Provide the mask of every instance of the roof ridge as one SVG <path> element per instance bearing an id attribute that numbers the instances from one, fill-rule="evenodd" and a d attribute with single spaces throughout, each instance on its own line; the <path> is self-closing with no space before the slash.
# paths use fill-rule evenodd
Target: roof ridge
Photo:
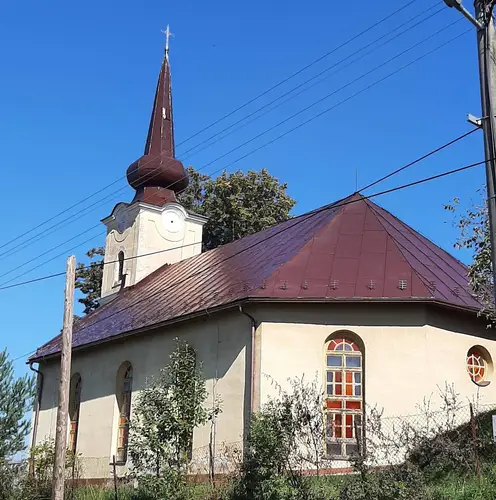
<path id="1" fill-rule="evenodd" d="M 468 267 L 449 253 L 443 249 L 429 238 L 419 232 L 391 213 L 385 209 L 375 204 L 374 204 L 378 209 L 382 210 L 391 216 L 403 226 L 408 228 L 411 232 L 415 233 L 420 237 L 424 239 L 428 244 L 432 245 L 435 249 L 439 249 L 451 259 L 455 261 L 463 267 L 467 272 L 467 276 L 462 276 L 459 272 L 450 262 L 444 261 L 462 280 L 464 283 L 468 275 Z M 423 251 L 419 249 L 424 255 L 427 255 Z M 428 257 L 431 261 L 433 260 L 429 257 Z"/>
<path id="2" fill-rule="evenodd" d="M 326 221 L 321 227 L 317 228 L 301 246 L 295 252 L 291 257 L 277 266 L 274 270 L 266 279 L 267 282 L 273 277 L 277 275 L 281 268 L 293 259 L 302 251 L 305 246 L 309 244 L 313 244 L 315 237 L 329 225 L 335 221 L 337 217 L 341 216 L 343 212 L 346 205 L 339 206 L 333 207 L 337 202 L 336 202 L 331 205 L 325 205 L 321 207 L 322 211 L 337 209 L 338 211 L 333 215 L 331 219 Z M 319 208 L 314 210 L 303 215 L 308 215 L 310 219 L 313 215 L 312 214 L 313 211 L 317 216 Z M 353 195 L 347 197 L 338 201 L 341 201 L 352 197 Z"/>
<path id="3" fill-rule="evenodd" d="M 404 253 L 407 252 L 421 265 L 431 273 L 451 291 L 451 287 L 446 284 L 444 279 L 441 279 L 434 269 L 430 268 L 425 264 L 413 253 L 409 250 L 391 234 L 382 221 L 379 221 L 387 233 L 392 238 L 402 254 L 409 264 L 412 269 L 422 282 L 428 281 L 426 277 L 425 277 L 411 265 L 408 258 Z M 414 243 L 406 236 L 403 237 L 408 241 L 421 253 L 439 270 L 447 276 L 458 286 L 465 288 L 465 292 L 473 299 L 472 295 L 466 287 L 470 287 L 469 283 L 450 262 L 443 260 L 446 265 L 455 272 L 458 277 L 461 278 L 462 283 L 459 283 L 458 280 L 452 277 L 424 251 Z M 380 210 L 384 210 L 388 215 L 390 215 L 404 227 L 408 228 L 412 232 L 417 234 L 420 238 L 424 238 L 425 240 L 436 248 L 440 248 L 436 244 L 426 237 L 422 235 L 412 228 L 407 224 L 396 217 L 386 210 L 375 204 L 369 204 L 370 208 L 382 219 L 387 222 L 386 217 L 380 213 Z M 453 257 L 449 253 L 444 251 L 449 257 Z M 428 291 L 430 288 L 430 284 L 426 284 Z M 445 297 L 444 300 L 449 301 L 449 297 Z M 466 301 L 462 296 L 460 298 L 466 303 Z"/>
<path id="4" fill-rule="evenodd" d="M 370 203 L 368 199 L 364 199 L 365 203 L 366 203 L 368 208 L 375 214 L 376 218 L 387 234 L 391 239 L 403 257 L 407 261 L 409 266 L 411 270 L 419 279 L 423 283 L 426 288 L 426 290 L 429 294 L 429 297 L 434 298 L 427 283 L 425 278 L 412 266 L 407 258 L 404 253 L 404 249 L 401 248 L 402 246 L 393 236 L 388 229 L 380 219 L 379 217 L 385 218 L 375 209 L 380 207 L 374 203 Z"/>
<path id="5" fill-rule="evenodd" d="M 246 235 L 241 238 L 237 239 L 214 248 L 210 249 L 177 262 L 169 264 L 164 264 L 155 270 L 138 282 L 124 289 L 130 291 L 151 280 L 155 275 L 159 274 L 165 270 L 165 268 L 176 269 L 181 263 L 195 259 L 208 253 L 218 252 L 230 246 L 235 246 L 245 239 L 261 235 L 262 233 L 270 231 L 282 225 L 304 217 L 312 217 L 322 211 L 329 210 L 333 208 L 342 208 L 347 205 L 340 207 L 334 207 L 336 204 L 353 197 L 358 194 L 362 198 L 364 197 L 358 193 L 353 193 L 353 194 L 340 199 L 331 203 L 295 216 L 279 222 L 262 230 Z"/>
<path id="6" fill-rule="evenodd" d="M 425 235 L 421 232 L 406 223 L 397 216 L 385 208 L 379 205 L 372 201 L 368 198 L 365 198 L 365 201 L 377 208 L 382 210 L 392 217 L 402 225 L 408 227 L 412 231 L 416 233 L 423 238 L 429 243 L 444 253 L 449 257 L 457 262 L 462 266 L 468 269 L 468 266 L 459 259 L 436 243 L 429 237 Z"/>

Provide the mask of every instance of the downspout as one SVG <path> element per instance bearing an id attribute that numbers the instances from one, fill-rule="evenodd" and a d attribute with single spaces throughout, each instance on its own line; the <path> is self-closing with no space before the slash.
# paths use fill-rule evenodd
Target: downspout
<path id="1" fill-rule="evenodd" d="M 36 442 L 37 434 L 39 419 L 39 414 L 43 389 L 44 377 L 43 373 L 39 370 L 33 367 L 33 361 L 29 361 L 29 367 L 33 372 L 37 373 L 38 378 L 37 383 L 37 394 L 35 408 L 35 413 L 34 417 L 32 437 L 31 448 L 35 446 Z"/>
<path id="2" fill-rule="evenodd" d="M 250 319 L 251 323 L 251 367 L 250 371 L 251 375 L 250 394 L 250 414 L 253 414 L 255 411 L 255 342 L 256 322 L 255 318 L 250 314 L 243 310 L 242 305 L 239 305 L 239 311 Z"/>

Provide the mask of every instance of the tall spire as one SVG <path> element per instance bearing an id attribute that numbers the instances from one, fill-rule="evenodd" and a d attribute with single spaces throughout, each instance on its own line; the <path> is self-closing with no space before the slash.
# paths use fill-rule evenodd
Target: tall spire
<path id="1" fill-rule="evenodd" d="M 171 201 L 177 201 L 175 194 L 187 187 L 188 181 L 184 167 L 180 161 L 175 159 L 174 128 L 172 108 L 172 100 L 171 79 L 169 57 L 169 39 L 172 34 L 168 25 L 165 31 L 165 50 L 156 90 L 144 153 L 140 159 L 131 164 L 127 171 L 127 178 L 130 185 L 137 191 L 133 201 L 142 201 L 157 205 L 162 205 Z"/>

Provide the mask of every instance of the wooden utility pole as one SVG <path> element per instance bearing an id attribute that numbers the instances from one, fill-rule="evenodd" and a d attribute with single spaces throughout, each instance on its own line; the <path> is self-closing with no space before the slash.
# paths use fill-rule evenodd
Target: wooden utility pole
<path id="1" fill-rule="evenodd" d="M 477 34 L 479 67 L 479 73 L 481 96 L 482 117 L 474 122 L 469 114 L 469 121 L 483 130 L 486 166 L 487 203 L 490 232 L 492 271 L 493 275 L 493 296 L 496 296 L 496 67 L 495 63 L 496 43 L 496 34 L 493 15 L 493 11 L 496 4 L 496 0 L 474 0 L 475 17 L 462 5 L 462 0 L 443 0 L 447 5 L 456 9 L 475 26 Z"/>
<path id="2" fill-rule="evenodd" d="M 64 495 L 65 464 L 66 458 L 68 413 L 71 365 L 72 341 L 73 312 L 75 280 L 75 269 L 76 263 L 75 256 L 71 255 L 67 260 L 63 323 L 60 372 L 59 397 L 57 416 L 55 447 L 55 456 L 53 474 L 52 500 L 64 500 Z"/>

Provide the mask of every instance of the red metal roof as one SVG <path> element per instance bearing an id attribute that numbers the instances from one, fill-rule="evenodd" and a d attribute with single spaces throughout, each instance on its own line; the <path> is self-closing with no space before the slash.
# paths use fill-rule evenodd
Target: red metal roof
<path id="1" fill-rule="evenodd" d="M 389 299 L 438 301 L 458 307 L 480 309 L 481 305 L 471 294 L 465 265 L 376 204 L 357 194 L 339 202 L 282 223 L 263 231 L 175 264 L 162 267 L 137 284 L 122 291 L 118 297 L 79 322 L 74 329 L 73 347 L 80 347 L 162 323 L 248 298 L 305 300 L 314 299 Z M 60 351 L 60 336 L 39 348 L 33 359 L 55 354 Z"/>

